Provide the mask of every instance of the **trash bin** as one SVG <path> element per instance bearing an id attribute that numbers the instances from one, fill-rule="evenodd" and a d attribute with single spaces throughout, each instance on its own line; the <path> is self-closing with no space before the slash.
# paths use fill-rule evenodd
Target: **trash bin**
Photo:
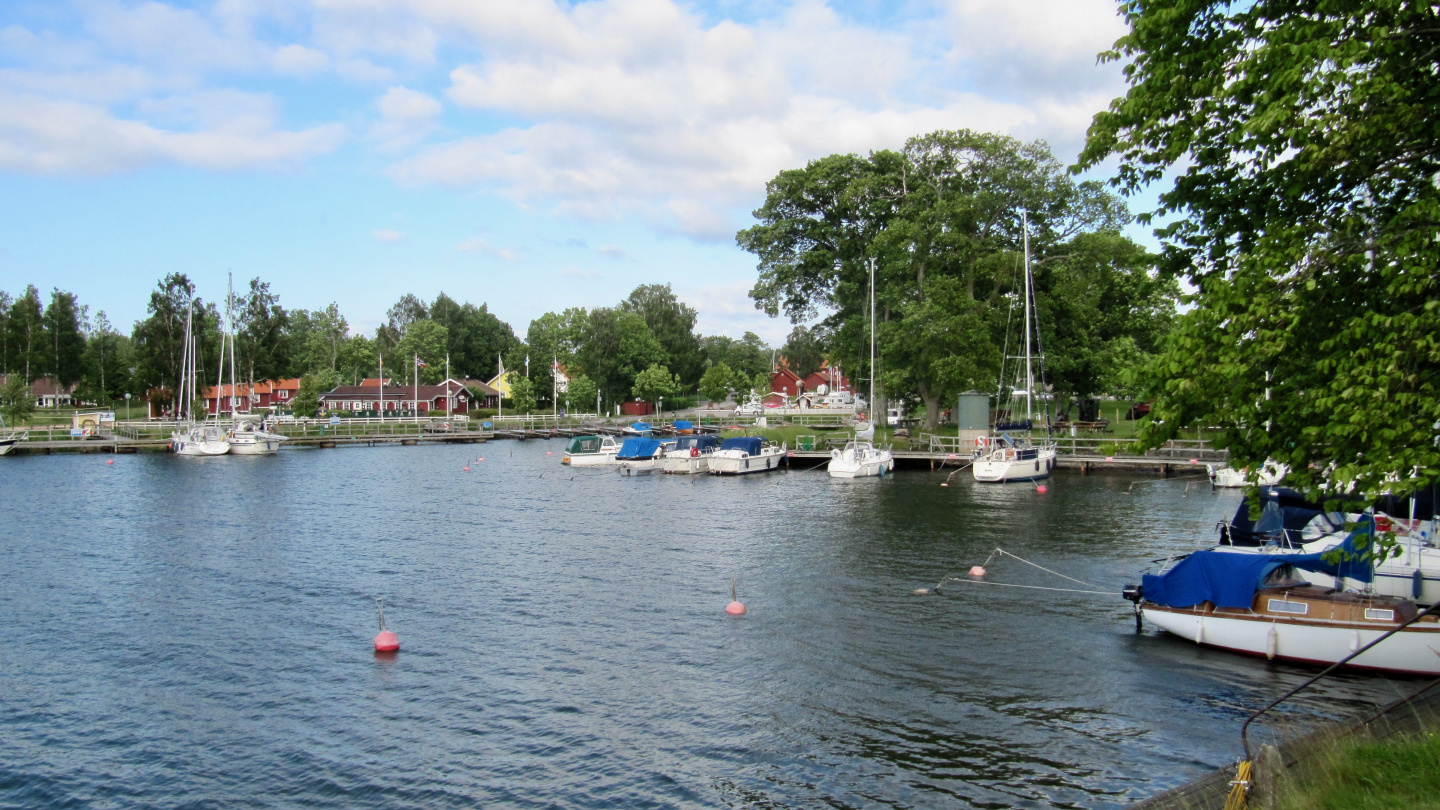
<path id="1" fill-rule="evenodd" d="M 814 451 L 814 436 L 803 435 L 797 437 L 798 449 L 805 451 Z"/>

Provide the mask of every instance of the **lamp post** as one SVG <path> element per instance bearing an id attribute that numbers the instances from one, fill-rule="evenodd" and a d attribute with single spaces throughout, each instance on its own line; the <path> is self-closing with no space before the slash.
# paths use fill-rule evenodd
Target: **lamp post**
<path id="1" fill-rule="evenodd" d="M 663 401 L 664 397 L 662 395 L 658 400 L 659 412 L 657 415 L 663 420 Z"/>
<path id="2" fill-rule="evenodd" d="M 130 421 L 130 401 L 132 396 L 130 392 L 125 392 L 126 408 L 126 421 Z"/>

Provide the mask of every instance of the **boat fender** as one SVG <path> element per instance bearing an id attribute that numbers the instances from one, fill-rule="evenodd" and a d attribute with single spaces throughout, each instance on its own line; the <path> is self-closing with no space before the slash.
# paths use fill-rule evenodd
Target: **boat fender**
<path id="1" fill-rule="evenodd" d="M 1277 654 L 1278 650 L 1278 630 L 1273 622 L 1267 636 L 1266 656 L 1268 660 L 1273 660 Z"/>
<path id="2" fill-rule="evenodd" d="M 1418 600 L 1421 598 L 1424 586 L 1424 578 L 1420 569 L 1417 567 L 1412 575 L 1412 598 Z"/>
<path id="3" fill-rule="evenodd" d="M 1357 629 L 1353 635 L 1350 647 L 1351 653 L 1358 651 L 1361 645 L 1361 639 L 1359 631 Z"/>
<path id="4" fill-rule="evenodd" d="M 1204 644 L 1204 620 L 1202 616 L 1197 625 L 1197 628 L 1195 638 L 1195 643 L 1200 644 Z"/>

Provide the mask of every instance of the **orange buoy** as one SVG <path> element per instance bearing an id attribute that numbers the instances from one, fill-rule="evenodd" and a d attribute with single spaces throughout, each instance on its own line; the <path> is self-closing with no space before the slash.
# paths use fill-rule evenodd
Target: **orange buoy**
<path id="1" fill-rule="evenodd" d="M 107 459 L 107 465 L 112 465 L 114 464 L 114 460 L 113 459 L 109 459 L 108 461 Z"/>
<path id="2" fill-rule="evenodd" d="M 732 602 L 727 605 L 725 609 L 726 613 L 730 615 L 743 615 L 747 612 L 744 604 L 738 601 L 738 597 L 736 593 L 736 588 L 735 581 L 732 577 Z"/>
<path id="3" fill-rule="evenodd" d="M 983 566 L 975 565 L 969 571 L 969 575 L 973 577 L 984 577 L 986 574 L 986 570 Z"/>
<path id="4" fill-rule="evenodd" d="M 550 451 L 546 451 L 546 456 L 553 455 L 554 454 Z"/>
<path id="5" fill-rule="evenodd" d="M 374 648 L 377 653 L 393 653 L 399 650 L 399 642 L 397 634 L 386 629 L 383 611 L 383 598 L 377 598 L 377 609 L 380 631 L 374 639 Z"/>
<path id="6" fill-rule="evenodd" d="M 467 466 L 463 468 L 463 471 L 468 472 L 472 471 L 470 470 L 472 469 L 468 466 Z"/>
<path id="7" fill-rule="evenodd" d="M 1043 485 L 1038 485 L 1036 488 L 1036 492 L 1039 494 L 1044 494 L 1048 492 L 1047 486 Z"/>

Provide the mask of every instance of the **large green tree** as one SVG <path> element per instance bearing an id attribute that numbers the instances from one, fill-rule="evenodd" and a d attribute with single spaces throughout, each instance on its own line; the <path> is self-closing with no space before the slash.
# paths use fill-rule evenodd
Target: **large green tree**
<path id="1" fill-rule="evenodd" d="M 599 384 L 607 399 L 617 401 L 626 397 L 632 387 L 636 374 L 652 365 L 665 362 L 667 355 L 664 347 L 653 334 L 643 317 L 633 312 L 612 308 L 597 308 L 591 312 L 587 320 L 578 357 L 580 367 Z"/>
<path id="2" fill-rule="evenodd" d="M 459 378 L 475 378 L 489 381 L 497 372 L 497 359 L 511 352 L 520 344 L 511 327 L 489 311 L 486 304 L 458 303 L 442 292 L 428 308 L 429 318 L 447 328 L 446 350 L 451 356 L 452 376 Z M 392 317 L 402 313 L 396 311 L 408 309 L 410 316 L 418 312 L 414 305 L 404 299 L 392 311 Z M 544 386 L 548 389 L 548 376 Z"/>
<path id="3" fill-rule="evenodd" d="M 990 389 L 997 377 L 1009 313 L 1023 279 L 1020 257 L 1027 215 L 1032 253 L 1040 261 L 1073 253 L 1081 235 L 1117 231 L 1127 221 L 1122 203 L 1095 182 L 1074 182 L 1043 142 L 1023 142 L 1007 136 L 966 131 L 941 131 L 910 139 L 902 151 L 880 151 L 865 157 L 837 154 L 780 174 L 768 184 L 765 204 L 754 213 L 760 224 L 739 233 L 738 244 L 758 257 L 760 277 L 751 294 L 759 308 L 800 323 L 828 310 L 824 325 L 832 331 L 831 350 L 858 383 L 873 374 L 889 396 L 917 398 L 925 405 L 930 428 L 935 426 L 942 402 L 969 388 Z M 873 260 L 879 370 L 869 369 L 870 269 Z"/>
<path id="4" fill-rule="evenodd" d="M 247 291 L 238 297 L 236 312 L 235 336 L 238 370 L 237 376 L 242 375 L 247 382 L 261 381 L 283 377 L 290 369 L 286 334 L 289 324 L 289 315 L 279 302 L 278 296 L 271 292 L 268 283 L 262 282 L 258 277 L 250 280 Z"/>
<path id="5" fill-rule="evenodd" d="M 50 303 L 45 312 L 45 328 L 47 340 L 48 369 L 61 386 L 69 386 L 80 381 L 84 376 L 85 331 L 88 327 L 86 308 L 78 304 L 76 297 L 73 293 L 61 291 L 57 288 L 52 291 Z"/>
<path id="6" fill-rule="evenodd" d="M 826 349 L 825 340 L 825 330 L 821 327 L 809 328 L 803 325 L 796 325 L 789 334 L 786 342 L 780 350 L 780 354 L 785 360 L 788 368 L 802 378 L 820 369 L 824 361 Z"/>
<path id="7" fill-rule="evenodd" d="M 650 284 L 637 287 L 620 305 L 621 310 L 641 315 L 652 333 L 666 351 L 668 358 L 665 364 L 680 378 L 682 385 L 688 386 L 696 384 L 703 370 L 703 359 L 698 336 L 694 330 L 698 314 L 695 309 L 679 301 L 669 285 Z"/>
<path id="8" fill-rule="evenodd" d="M 46 366 L 47 345 L 43 305 L 38 289 L 33 285 L 27 285 L 24 293 L 17 297 L 10 306 L 7 319 L 7 341 L 10 353 L 10 373 L 22 374 L 27 384 L 42 373 Z"/>
<path id="9" fill-rule="evenodd" d="M 1256 470 L 1269 458 L 1289 465 L 1287 482 L 1318 493 L 1351 486 L 1369 495 L 1431 487 L 1440 479 L 1440 289 L 1440 127 L 1440 82 L 1436 78 L 1440 17 L 1433 5 L 1406 1 L 1257 0 L 1241 4 L 1211 0 L 1130 0 L 1121 6 L 1130 30 L 1104 58 L 1125 61 L 1129 92 L 1095 117 L 1078 169 L 1119 159 L 1118 185 L 1130 191 L 1175 177 L 1159 198 L 1164 271 L 1187 278 L 1199 292 L 1146 379 L 1156 402 L 1143 438 L 1153 445 L 1196 423 L 1221 427 L 1233 463 Z"/>
<path id="10" fill-rule="evenodd" d="M 0 375 L 8 374 L 12 370 L 11 361 L 11 347 L 9 329 L 10 310 L 14 300 L 8 293 L 0 289 Z"/>
<path id="11" fill-rule="evenodd" d="M 199 350 L 196 363 L 199 376 L 198 390 L 205 387 L 208 375 L 218 369 L 219 335 L 219 313 L 196 295 L 194 286 L 185 274 L 175 272 L 162 279 L 151 294 L 145 319 L 136 323 L 132 331 L 132 340 L 136 369 L 135 384 L 143 390 L 135 393 L 143 395 L 145 389 L 161 389 L 172 394 L 179 390 L 184 361 L 187 312 L 191 316 L 192 328 Z"/>
<path id="12" fill-rule="evenodd" d="M 389 372 L 409 384 L 414 382 L 417 358 L 426 365 L 419 368 L 421 384 L 436 384 L 444 380 L 448 328 L 430 319 L 419 319 L 408 324 L 405 334 L 396 347 L 392 356 L 395 365 Z"/>

